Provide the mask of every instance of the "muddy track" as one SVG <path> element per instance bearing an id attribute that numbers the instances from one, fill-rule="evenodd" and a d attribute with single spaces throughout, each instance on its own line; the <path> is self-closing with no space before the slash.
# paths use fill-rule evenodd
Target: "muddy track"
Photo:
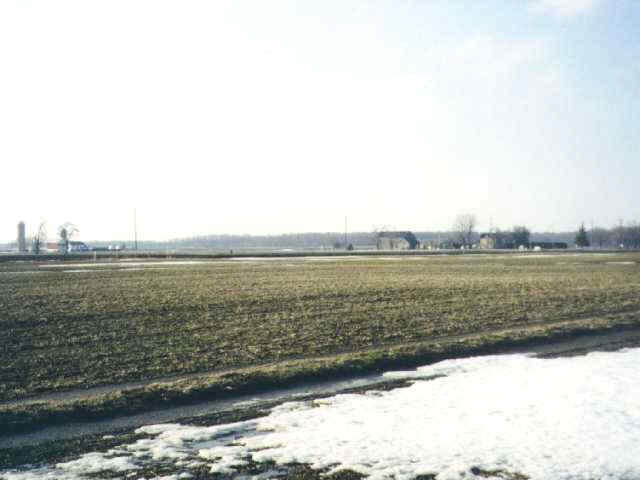
<path id="1" fill-rule="evenodd" d="M 458 334 L 429 337 L 420 340 L 409 342 L 386 343 L 355 351 L 347 349 L 332 352 L 328 354 L 314 357 L 294 356 L 281 361 L 254 364 L 248 367 L 240 367 L 187 374 L 183 374 L 159 377 L 141 381 L 102 385 L 84 389 L 80 388 L 40 394 L 19 399 L 0 402 L 0 407 L 20 405 L 39 402 L 63 402 L 80 400 L 90 398 L 99 395 L 131 390 L 141 388 L 154 384 L 203 378 L 212 375 L 223 375 L 255 368 L 260 368 L 274 366 L 288 361 L 297 360 L 322 361 L 342 354 L 353 353 L 366 353 L 385 348 L 391 348 L 403 346 L 410 347 L 424 343 L 439 342 L 454 342 L 458 340 L 467 340 L 489 334 L 502 335 L 519 332 L 526 329 L 541 327 L 551 328 L 571 326 L 575 322 L 582 321 L 595 320 L 603 317 L 584 316 L 556 321 L 543 321 L 523 322 L 517 325 L 500 329 L 491 328 Z M 640 319 L 640 310 L 631 309 L 617 312 L 606 316 L 624 315 Z"/>
<path id="2" fill-rule="evenodd" d="M 234 398 L 201 402 L 193 405 L 182 405 L 131 415 L 126 415 L 95 421 L 47 426 L 40 430 L 33 432 L 18 433 L 0 437 L 0 458 L 3 450 L 19 452 L 25 448 L 24 453 L 32 454 L 30 447 L 41 444 L 47 446 L 54 442 L 65 441 L 75 448 L 84 442 L 75 439 L 93 437 L 97 438 L 106 433 L 127 431 L 145 424 L 182 421 L 201 423 L 212 416 L 221 415 L 233 416 L 235 412 L 250 411 L 253 418 L 272 407 L 286 401 L 316 398 L 342 393 L 361 392 L 372 389 L 389 389 L 400 388 L 415 379 L 385 377 L 378 375 L 358 376 L 348 380 L 309 382 L 308 384 L 256 394 L 242 395 Z M 504 353 L 529 353 L 543 358 L 579 355 L 595 351 L 612 351 L 630 347 L 640 347 L 640 326 L 602 333 L 590 333 L 555 341 L 541 342 L 536 345 L 507 349 Z"/>

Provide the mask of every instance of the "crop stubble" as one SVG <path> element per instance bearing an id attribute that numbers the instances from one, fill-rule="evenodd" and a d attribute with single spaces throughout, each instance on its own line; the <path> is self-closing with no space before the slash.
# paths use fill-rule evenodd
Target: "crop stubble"
<path id="1" fill-rule="evenodd" d="M 199 265 L 183 265 L 137 270 L 94 270 L 78 273 L 33 268 L 33 273 L 13 273 L 11 264 L 0 267 L 0 400 L 19 398 L 36 393 L 263 364 L 292 358 L 316 356 L 430 339 L 435 337 L 498 329 L 527 323 L 576 319 L 640 311 L 640 268 L 637 263 L 627 264 L 610 262 L 638 262 L 640 254 L 621 254 L 613 256 L 585 255 L 516 258 L 508 256 L 470 256 L 386 259 L 269 261 L 245 262 L 218 261 Z"/>

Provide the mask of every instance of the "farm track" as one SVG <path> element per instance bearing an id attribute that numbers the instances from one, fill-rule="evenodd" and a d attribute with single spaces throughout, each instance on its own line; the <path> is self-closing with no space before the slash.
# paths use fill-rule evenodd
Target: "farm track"
<path id="1" fill-rule="evenodd" d="M 224 369 L 186 375 L 173 375 L 150 379 L 144 381 L 102 385 L 86 389 L 79 388 L 62 391 L 31 396 L 19 399 L 0 402 L 0 407 L 52 401 L 61 402 L 73 401 L 92 398 L 93 396 L 142 388 L 154 384 L 203 378 L 213 375 L 220 375 L 233 374 L 241 369 L 235 368 Z M 581 316 L 577 318 L 554 321 L 543 321 L 527 322 L 514 327 L 498 329 L 487 329 L 474 332 L 451 335 L 444 335 L 417 341 L 379 345 L 361 350 L 357 353 L 365 354 L 380 348 L 410 347 L 426 343 L 450 342 L 479 338 L 487 334 L 506 335 L 537 327 L 555 328 L 569 326 L 578 321 L 598 320 L 598 317 Z M 306 360 L 311 362 L 325 360 L 343 354 L 352 353 L 347 349 L 330 354 L 311 357 L 306 357 L 301 355 L 289 358 L 285 361 Z M 637 318 L 640 326 L 640 310 L 630 309 L 617 313 Z M 254 365 L 255 368 L 271 367 L 276 366 L 284 362 L 269 362 Z"/>
<path id="2" fill-rule="evenodd" d="M 27 463 L 64 460 L 69 454 L 80 454 L 92 449 L 87 445 L 94 445 L 93 449 L 109 448 L 111 443 L 141 425 L 158 423 L 175 422 L 200 425 L 209 425 L 254 418 L 275 406 L 287 401 L 311 400 L 341 393 L 362 393 L 371 389 L 382 390 L 401 388 L 412 383 L 402 377 L 385 379 L 381 374 L 336 381 L 317 382 L 264 393 L 245 396 L 246 402 L 240 397 L 219 401 L 214 400 L 192 405 L 175 406 L 160 410 L 148 411 L 135 415 L 85 423 L 66 424 L 47 428 L 29 433 L 19 433 L 7 436 L 0 435 L 0 464 L 5 463 L 11 468 Z M 637 348 L 640 344 L 640 325 L 633 328 L 602 333 L 591 333 L 506 350 L 501 353 L 526 353 L 545 358 L 581 355 L 596 351 L 614 351 L 624 348 Z M 117 436 L 105 435 L 114 432 Z"/>

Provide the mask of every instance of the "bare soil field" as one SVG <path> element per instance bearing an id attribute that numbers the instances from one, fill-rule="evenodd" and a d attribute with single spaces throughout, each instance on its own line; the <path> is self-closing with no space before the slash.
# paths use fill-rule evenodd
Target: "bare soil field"
<path id="1" fill-rule="evenodd" d="M 236 376 L 222 375 L 224 381 L 208 395 L 246 383 L 253 369 L 262 369 L 259 383 L 276 376 L 288 380 L 320 373 L 324 375 L 379 366 L 383 360 L 445 352 L 443 344 L 459 336 L 473 338 L 474 345 L 547 334 L 545 327 L 607 328 L 640 324 L 640 253 L 612 254 L 524 255 L 470 255 L 419 257 L 355 257 L 346 262 L 338 258 L 235 261 L 225 261 L 127 266 L 123 263 L 93 268 L 61 264 L 46 267 L 29 262 L 0 264 L 0 402 L 23 400 L 37 395 L 132 382 L 174 379 L 189 375 L 239 371 Z M 207 390 L 201 378 L 194 385 L 184 383 L 155 394 L 170 401 L 174 391 Z M 0 421 L 10 422 L 25 415 L 25 410 L 52 409 L 40 405 L 16 412 L 14 407 L 0 406 Z M 131 397 L 109 398 L 110 403 L 131 404 Z"/>

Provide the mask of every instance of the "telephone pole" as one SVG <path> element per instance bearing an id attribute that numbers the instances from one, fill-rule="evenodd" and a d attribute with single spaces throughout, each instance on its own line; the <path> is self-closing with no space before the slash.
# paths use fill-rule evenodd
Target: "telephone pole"
<path id="1" fill-rule="evenodd" d="M 344 233 L 344 241 L 345 249 L 347 249 L 347 216 L 345 216 Z"/>
<path id="2" fill-rule="evenodd" d="M 137 212 L 135 208 L 134 209 L 134 250 L 136 251 L 138 250 L 137 231 Z"/>

